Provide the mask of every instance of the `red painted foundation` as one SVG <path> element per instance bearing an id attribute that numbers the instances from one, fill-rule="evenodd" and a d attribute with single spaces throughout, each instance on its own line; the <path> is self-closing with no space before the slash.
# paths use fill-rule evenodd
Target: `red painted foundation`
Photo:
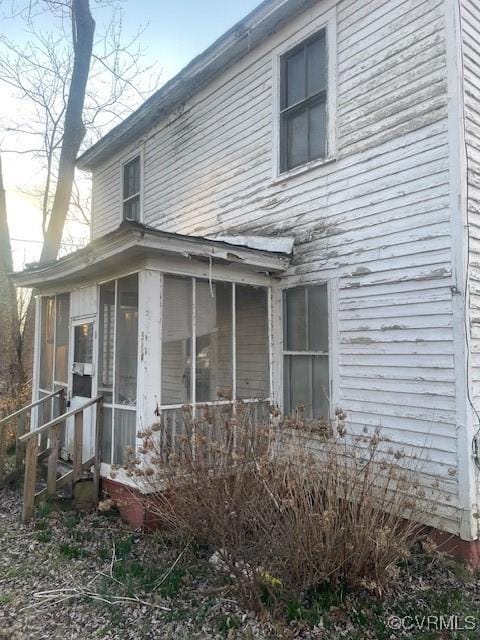
<path id="1" fill-rule="evenodd" d="M 438 546 L 438 550 L 466 563 L 474 569 L 480 568 L 480 540 L 469 541 L 463 540 L 457 536 L 435 529 L 431 530 L 431 536 Z"/>
<path id="2" fill-rule="evenodd" d="M 149 508 L 149 498 L 138 490 L 111 479 L 102 478 L 101 483 L 102 492 L 112 499 L 119 510 L 121 516 L 133 529 L 152 529 L 157 527 L 158 523 Z"/>

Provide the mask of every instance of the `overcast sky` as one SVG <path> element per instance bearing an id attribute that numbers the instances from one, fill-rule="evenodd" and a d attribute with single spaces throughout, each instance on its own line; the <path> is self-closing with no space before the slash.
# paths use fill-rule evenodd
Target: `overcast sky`
<path id="1" fill-rule="evenodd" d="M 177 0 L 173 2 L 164 0 L 124 0 L 124 32 L 134 34 L 140 25 L 146 25 L 142 40 L 149 60 L 155 64 L 155 70 L 161 73 L 160 86 L 179 71 L 194 57 L 200 53 L 227 30 L 260 4 L 261 0 Z M 9 154 L 3 156 L 4 179 L 6 183 L 9 218 L 16 268 L 21 268 L 24 262 L 36 260 L 41 244 L 40 216 L 29 198 L 17 188 L 25 183 L 25 178 L 31 170 L 28 157 Z M 4 18 L 11 0 L 0 0 L 0 31 L 13 41 L 21 42 L 27 37 L 19 21 Z M 9 107 L 8 96 L 3 88 L 0 98 L 0 120 Z M 96 11 L 97 31 L 101 31 L 102 20 L 108 21 L 107 12 Z M 48 29 L 48 18 L 42 18 L 41 28 Z"/>

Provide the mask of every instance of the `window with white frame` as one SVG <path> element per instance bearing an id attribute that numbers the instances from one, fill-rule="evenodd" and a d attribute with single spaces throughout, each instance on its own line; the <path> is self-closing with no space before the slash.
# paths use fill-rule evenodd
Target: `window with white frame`
<path id="1" fill-rule="evenodd" d="M 269 362 L 268 311 L 267 288 L 165 275 L 163 289 L 161 403 L 163 407 L 180 406 L 187 403 L 229 402 L 233 400 L 267 400 L 270 394 Z"/>
<path id="2" fill-rule="evenodd" d="M 280 62 L 280 171 L 284 172 L 314 160 L 325 158 L 327 154 L 328 140 L 327 121 L 328 79 L 327 30 L 325 26 L 315 34 L 293 48 L 282 56 Z"/>
<path id="3" fill-rule="evenodd" d="M 284 409 L 286 414 L 292 414 L 299 406 L 303 406 L 306 419 L 329 418 L 329 338 L 328 319 L 328 292 L 326 283 L 321 285 L 299 286 L 284 290 L 283 299 L 284 315 Z"/>
<path id="4" fill-rule="evenodd" d="M 101 456 L 103 462 L 119 464 L 124 463 L 127 447 L 135 447 L 136 437 L 137 365 L 138 345 L 138 275 L 134 274 L 105 284 L 100 287 L 99 355 L 98 364 L 98 392 L 104 397 L 104 407 L 101 434 Z"/>
<path id="5" fill-rule="evenodd" d="M 39 399 L 46 396 L 52 392 L 61 388 L 66 389 L 68 384 L 68 363 L 70 308 L 70 293 L 54 296 L 42 297 L 40 304 L 39 378 L 38 382 L 39 394 Z M 41 425 L 58 414 L 58 396 L 50 402 L 44 403 L 38 407 L 38 424 Z"/>
<path id="6" fill-rule="evenodd" d="M 140 221 L 141 203 L 141 161 L 140 154 L 123 165 L 123 219 Z"/>

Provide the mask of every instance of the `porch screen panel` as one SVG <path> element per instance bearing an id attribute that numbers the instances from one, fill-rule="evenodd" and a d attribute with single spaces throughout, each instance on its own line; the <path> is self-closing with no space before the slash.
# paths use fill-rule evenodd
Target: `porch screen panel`
<path id="1" fill-rule="evenodd" d="M 269 397 L 269 348 L 268 325 L 268 305 L 267 292 L 266 288 L 243 285 L 236 285 L 236 394 L 238 399 L 265 399 Z"/>
<path id="2" fill-rule="evenodd" d="M 191 401 L 191 360 L 192 338 L 192 279 L 164 275 L 162 322 L 162 357 L 161 392 L 162 404 L 167 405 L 183 404 Z"/>
<path id="3" fill-rule="evenodd" d="M 219 400 L 232 399 L 232 284 L 220 283 L 211 283 L 204 281 L 196 281 L 196 376 L 196 402 L 205 402 Z"/>
<path id="4" fill-rule="evenodd" d="M 113 459 L 113 464 L 122 464 L 126 462 L 128 450 L 135 448 L 136 438 L 136 412 L 119 409 L 114 409 L 114 435 L 113 440 L 114 444 Z"/>
<path id="5" fill-rule="evenodd" d="M 62 384 L 66 386 L 68 381 L 68 359 L 69 337 L 70 307 L 70 294 L 63 294 L 56 297 L 56 322 L 55 345 L 55 371 L 54 376 L 57 383 Z"/>
<path id="6" fill-rule="evenodd" d="M 40 368 L 39 385 L 41 389 L 48 390 L 53 390 L 54 343 L 55 323 L 55 298 L 51 297 L 49 298 L 42 298 L 41 307 L 41 326 L 40 349 Z"/>
<path id="7" fill-rule="evenodd" d="M 111 282 L 101 286 L 100 291 L 99 351 L 98 366 L 98 390 L 100 394 L 103 394 L 105 403 L 111 403 L 113 392 L 114 357 L 115 307 L 115 282 Z"/>
<path id="8" fill-rule="evenodd" d="M 138 345 L 138 275 L 134 275 L 118 280 L 117 323 L 116 327 L 117 339 L 116 343 L 115 404 L 135 406 L 137 394 L 137 367 Z"/>

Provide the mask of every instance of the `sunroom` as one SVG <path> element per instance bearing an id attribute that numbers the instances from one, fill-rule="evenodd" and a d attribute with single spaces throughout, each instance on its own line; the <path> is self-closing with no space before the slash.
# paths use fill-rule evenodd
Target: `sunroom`
<path id="1" fill-rule="evenodd" d="M 107 477 L 113 465 L 122 465 L 127 450 L 141 443 L 136 434 L 163 416 L 173 429 L 184 405 L 198 406 L 208 404 L 223 406 L 240 401 L 262 410 L 270 403 L 275 385 L 273 336 L 275 321 L 272 305 L 272 284 L 288 267 L 292 245 L 291 239 L 264 239 L 267 249 L 261 248 L 262 239 L 231 238 L 227 241 L 169 234 L 128 221 L 115 231 L 91 243 L 88 247 L 48 265 L 34 266 L 15 276 L 17 285 L 33 287 L 37 294 L 37 306 L 33 400 L 63 389 L 67 411 L 81 406 L 91 398 L 102 396 L 103 408 L 98 432 L 102 476 Z M 90 459 L 95 446 L 96 414 L 93 406 L 83 412 L 83 461 Z M 38 427 L 58 415 L 63 408 L 55 395 L 34 415 L 33 426 Z M 61 444 L 61 456 L 68 460 L 73 454 L 75 420 L 68 419 Z"/>

